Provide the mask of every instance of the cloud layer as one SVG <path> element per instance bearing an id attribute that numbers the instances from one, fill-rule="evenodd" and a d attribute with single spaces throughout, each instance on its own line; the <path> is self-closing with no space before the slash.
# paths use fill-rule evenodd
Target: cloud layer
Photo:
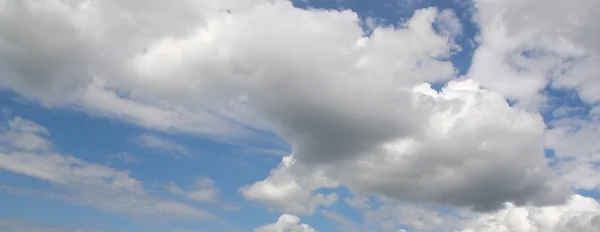
<path id="1" fill-rule="evenodd" d="M 600 68 L 600 22 L 594 11 L 600 7 L 598 1 L 472 0 L 473 21 L 479 31 L 471 66 L 461 77 L 450 60 L 461 48 L 456 39 L 467 32 L 452 9 L 420 8 L 409 19 L 395 25 L 377 25 L 351 10 L 302 9 L 285 0 L 177 0 L 169 1 L 113 0 L 99 1 L 77 0 L 0 0 L 0 88 L 44 107 L 82 111 L 89 115 L 129 123 L 153 131 L 134 138 L 139 145 L 190 157 L 190 148 L 151 134 L 155 132 L 186 134 L 230 144 L 274 143 L 272 137 L 281 137 L 293 150 L 263 179 L 239 188 L 243 197 L 284 213 L 276 223 L 259 227 L 256 231 L 315 231 L 293 215 L 312 215 L 340 200 L 336 190 L 345 189 L 357 197 L 347 201 L 363 208 L 370 208 L 366 197 L 377 197 L 382 204 L 411 204 L 460 209 L 474 214 L 469 220 L 447 224 L 445 216 L 434 216 L 431 221 L 410 223 L 410 218 L 396 221 L 426 230 L 445 227 L 475 231 L 590 231 L 599 225 L 597 201 L 574 193 L 581 190 L 594 191 L 600 189 L 599 150 L 595 138 L 600 136 Z M 15 116 L 0 133 L 0 169 L 44 180 L 64 187 L 75 201 L 120 213 L 205 219 L 213 217 L 208 212 L 174 201 L 151 195 L 146 186 L 127 172 L 56 152 L 47 128 Z M 210 179 L 201 179 L 191 191 L 170 182 L 165 188 L 173 194 L 202 202 L 215 202 L 219 190 Z M 553 95 L 557 90 L 575 93 L 579 106 Z M 143 209 L 130 211 L 125 205 Z M 431 211 L 414 209 L 422 215 Z M 340 219 L 334 213 L 322 213 Z"/>

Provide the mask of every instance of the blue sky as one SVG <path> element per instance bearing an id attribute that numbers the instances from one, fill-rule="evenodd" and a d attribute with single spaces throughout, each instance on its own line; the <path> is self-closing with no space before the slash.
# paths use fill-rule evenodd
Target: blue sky
<path id="1" fill-rule="evenodd" d="M 550 232 L 569 231 L 593 232 L 600 227 L 600 148 L 596 142 L 600 136 L 600 47 L 594 41 L 600 37 L 600 24 L 591 10 L 599 4 L 591 0 L 578 0 L 568 4 L 555 0 L 545 3 L 535 0 L 473 1 L 387 0 L 382 1 L 320 0 L 287 1 L 239 0 L 225 2 L 213 0 L 179 1 L 21 1 L 0 0 L 0 131 L 0 231 L 106 231 L 169 231 L 248 231 L 259 232 L 370 231 Z"/>

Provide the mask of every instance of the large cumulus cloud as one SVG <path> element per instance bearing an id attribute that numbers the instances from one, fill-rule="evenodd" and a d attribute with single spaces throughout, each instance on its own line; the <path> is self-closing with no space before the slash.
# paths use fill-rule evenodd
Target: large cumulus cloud
<path id="1" fill-rule="evenodd" d="M 545 127 L 541 116 L 511 107 L 502 96 L 482 89 L 472 80 L 452 81 L 439 93 L 426 84 L 413 88 L 413 102 L 406 107 L 415 107 L 429 113 L 423 126 L 419 132 L 393 141 L 380 141 L 377 147 L 356 156 L 352 159 L 340 160 L 331 164 L 322 164 L 310 171 L 306 171 L 306 165 L 300 163 L 295 166 L 283 165 L 273 172 L 265 181 L 272 184 L 267 187 L 281 190 L 288 188 L 290 182 L 276 182 L 284 176 L 297 175 L 296 180 L 304 180 L 304 191 L 313 191 L 338 186 L 328 184 L 316 185 L 322 178 L 308 176 L 302 173 L 320 173 L 349 187 L 356 195 L 380 195 L 404 200 L 470 207 L 476 210 L 486 211 L 501 208 L 505 202 L 511 202 L 521 205 L 529 204 L 538 205 L 560 203 L 569 192 L 569 188 L 548 167 L 543 150 L 542 137 Z M 254 199 L 253 195 L 267 188 L 262 181 L 249 188 L 244 188 L 243 193 L 250 199 Z M 275 206 L 285 203 L 289 205 L 297 203 L 302 199 L 292 200 L 286 198 L 277 204 L 262 201 Z M 284 210 L 294 210 L 288 207 L 280 207 Z"/>
<path id="2" fill-rule="evenodd" d="M 358 195 L 376 194 L 399 199 L 471 207 L 477 210 L 491 210 L 502 207 L 504 203 L 543 205 L 561 202 L 570 191 L 546 165 L 541 139 L 545 127 L 541 116 L 511 107 L 503 97 L 520 98 L 535 96 L 543 82 L 535 78 L 518 85 L 528 89 L 522 90 L 509 84 L 497 86 L 483 64 L 497 64 L 486 59 L 485 49 L 478 51 L 473 69 L 468 78 L 451 82 L 439 93 L 425 83 L 446 81 L 455 77 L 455 69 L 447 59 L 456 49 L 451 33 L 436 33 L 433 23 L 454 18 L 433 8 L 419 10 L 404 24 L 374 28 L 370 37 L 362 30 L 360 16 L 349 10 L 310 10 L 295 8 L 290 1 L 237 0 L 233 1 L 202 0 L 196 1 L 66 1 L 18 1 L 2 0 L 0 4 L 0 49 L 2 53 L 0 86 L 48 106 L 74 107 L 94 115 L 118 119 L 156 130 L 189 133 L 226 139 L 257 136 L 256 131 L 277 133 L 293 147 L 293 154 L 265 180 L 243 188 L 242 193 L 247 197 L 293 213 L 312 213 L 318 205 L 330 205 L 335 197 L 314 193 L 321 188 L 345 186 Z M 564 44 L 569 56 L 589 56 Z M 496 37 L 483 29 L 484 46 Z M 493 20 L 478 18 L 481 25 L 496 25 Z M 457 29 L 456 21 L 440 23 Z M 512 71 L 501 70 L 492 74 L 510 75 Z M 492 91 L 481 88 L 474 80 L 479 81 Z M 481 3 L 480 10 L 485 12 L 487 1 Z"/>

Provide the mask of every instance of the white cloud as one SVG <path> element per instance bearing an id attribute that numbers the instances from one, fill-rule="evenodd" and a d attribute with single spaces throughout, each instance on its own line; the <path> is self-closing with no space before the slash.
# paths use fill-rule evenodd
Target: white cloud
<path id="1" fill-rule="evenodd" d="M 49 133 L 44 127 L 16 116 L 8 122 L 8 126 L 0 132 L 0 138 L 11 138 L 0 146 L 0 169 L 50 182 L 66 190 L 65 194 L 46 194 L 70 203 L 87 205 L 110 211 L 138 217 L 146 217 L 166 219 L 173 218 L 181 219 L 202 220 L 214 218 L 212 214 L 176 201 L 154 197 L 144 186 L 142 182 L 130 176 L 129 171 L 117 170 L 107 166 L 87 162 L 72 156 L 61 154 L 54 151 L 50 141 L 43 137 Z M 19 139 L 23 137 L 42 142 L 29 143 L 24 147 Z M 20 136 L 12 137 L 7 135 L 19 134 Z"/>
<path id="2" fill-rule="evenodd" d="M 453 11 L 449 9 L 446 9 L 441 11 L 437 17 L 437 18 L 436 22 L 441 32 L 453 38 L 455 38 L 462 35 L 463 31 L 463 27 L 461 22 L 460 20 Z"/>
<path id="3" fill-rule="evenodd" d="M 125 152 L 117 152 L 119 153 L 112 154 L 107 157 L 110 159 L 115 160 L 119 160 L 123 162 L 129 163 L 133 163 L 134 164 L 139 162 L 138 158 L 135 156 L 129 153 Z"/>
<path id="4" fill-rule="evenodd" d="M 534 0 L 513 0 L 503 1 L 475 0 L 476 12 L 475 18 L 481 29 L 480 44 L 475 53 L 469 75 L 484 86 L 502 94 L 511 99 L 518 100 L 520 105 L 533 109 L 540 109 L 540 103 L 545 101 L 545 97 L 540 93 L 548 84 L 555 88 L 568 88 L 576 90 L 584 101 L 591 103 L 600 100 L 598 76 L 600 72 L 597 65 L 600 54 L 600 45 L 596 42 L 600 37 L 600 24 L 594 11 L 600 6 L 598 1 L 590 0 L 563 1 L 559 0 L 544 1 Z"/>
<path id="5" fill-rule="evenodd" d="M 268 178 L 264 180 L 251 185 L 242 187 L 240 191 L 246 199 L 262 203 L 273 209 L 277 209 L 288 213 L 292 213 L 301 215 L 312 214 L 320 206 L 328 206 L 334 203 L 338 198 L 337 194 L 333 193 L 327 194 L 317 193 L 316 191 L 322 188 L 332 188 L 338 186 L 338 183 L 326 177 L 320 172 L 309 173 L 309 170 L 300 171 L 303 175 L 296 176 L 294 171 L 291 170 L 294 160 L 290 155 L 283 158 L 281 163 L 277 169 L 272 170 Z M 300 169 L 299 165 L 292 168 Z"/>
<path id="6" fill-rule="evenodd" d="M 517 0 L 503 1 L 477 0 L 476 21 L 481 28 L 480 44 L 467 78 L 452 82 L 440 93 L 421 83 L 449 80 L 455 76 L 454 66 L 446 60 L 456 48 L 450 35 L 460 35 L 460 25 L 449 11 L 419 10 L 407 23 L 396 27 L 374 27 L 371 37 L 365 37 L 358 15 L 351 11 L 297 9 L 288 1 L 237 0 L 155 1 L 14 1 L 0 0 L 0 86 L 49 107 L 75 108 L 93 115 L 120 120 L 158 131 L 196 134 L 218 139 L 255 137 L 257 131 L 277 133 L 293 147 L 293 156 L 287 158 L 262 181 L 244 187 L 240 190 L 246 198 L 289 213 L 308 214 L 337 200 L 337 195 L 318 193 L 323 189 L 345 186 L 358 195 L 381 195 L 401 200 L 470 207 L 480 210 L 496 210 L 509 201 L 517 205 L 560 203 L 569 193 L 568 187 L 547 167 L 543 152 L 544 123 L 541 116 L 510 107 L 503 97 L 519 101 L 517 106 L 536 111 L 547 98 L 540 91 L 552 80 L 552 86 L 574 88 L 586 103 L 598 102 L 598 22 L 593 11 L 600 7 L 594 0 L 561 1 Z M 55 153 L 43 132 L 10 130 L 2 135 L 2 168 L 65 185 L 80 185 L 88 182 L 130 193 L 145 195 L 143 186 L 125 172 Z M 571 167 L 562 165 L 559 170 L 578 188 L 590 189 L 597 186 L 591 172 L 574 172 Z M 187 148 L 150 137 L 149 146 L 186 154 Z M 199 212 L 174 203 L 163 202 L 157 211 L 173 210 L 193 215 Z M 572 138 L 559 128 L 549 133 Z M 434 33 L 433 23 L 441 24 L 442 34 Z M 564 149 L 559 141 L 549 145 L 557 150 Z M 585 142 L 590 150 L 584 135 L 572 143 Z M 201 199 L 211 198 L 203 193 L 196 196 Z"/>
<path id="7" fill-rule="evenodd" d="M 472 80 L 452 81 L 439 93 L 425 85 L 415 87 L 413 94 L 414 105 L 429 113 L 422 129 L 410 137 L 400 138 L 395 141 L 381 142 L 377 147 L 349 157 L 342 161 L 309 166 L 293 161 L 296 156 L 286 158 L 278 169 L 274 170 L 267 179 L 245 189 L 247 199 L 258 199 L 270 206 L 275 202 L 286 203 L 278 207 L 287 210 L 295 203 L 291 196 L 301 196 L 307 204 L 311 192 L 320 188 L 334 188 L 339 185 L 318 184 L 309 173 L 322 175 L 329 183 L 337 183 L 349 187 L 351 191 L 359 195 L 381 195 L 402 200 L 435 203 L 447 205 L 471 207 L 485 211 L 501 208 L 505 202 L 542 205 L 561 203 L 569 193 L 569 187 L 547 165 L 544 155 L 542 138 L 545 126 L 540 115 L 529 113 L 509 106 L 502 96 L 482 89 Z M 305 149 L 300 146 L 293 149 Z"/>
<path id="8" fill-rule="evenodd" d="M 393 232 L 405 230 L 419 232 L 440 231 L 475 232 L 567 232 L 571 231 L 586 232 L 595 232 L 600 224 L 600 202 L 593 198 L 574 194 L 563 204 L 538 207 L 530 206 L 516 206 L 508 202 L 501 210 L 485 213 L 480 213 L 458 208 L 440 208 L 440 206 L 416 204 L 408 202 L 399 202 L 389 199 L 381 199 L 377 208 L 361 211 L 365 219 L 366 224 L 361 226 L 371 230 L 358 230 L 363 231 Z"/>
<path id="9" fill-rule="evenodd" d="M 365 197 L 356 197 L 348 198 L 348 197 L 344 199 L 345 203 L 354 208 L 368 208 L 369 206 L 369 199 Z"/>
<path id="10" fill-rule="evenodd" d="M 545 141 L 546 147 L 553 150 L 555 157 L 552 158 L 556 162 L 555 167 L 575 188 L 586 190 L 600 190 L 600 168 L 598 164 L 600 164 L 600 145 L 597 138 L 600 138 L 600 121 L 594 120 L 585 120 L 573 118 L 565 118 L 567 119 L 558 120 L 551 123 L 552 128 L 546 132 Z"/>
<path id="11" fill-rule="evenodd" d="M 596 232 L 600 226 L 600 203 L 594 199 L 578 195 L 573 195 L 565 205 L 541 207 L 536 208 L 532 207 L 517 207 L 508 204 L 507 208 L 496 212 L 479 216 L 461 232 L 562 232 L 568 232 L 572 231 L 585 232 Z"/>
<path id="12" fill-rule="evenodd" d="M 85 91 L 80 97 L 80 102 L 74 106 L 93 115 L 117 119 L 125 122 L 137 124 L 143 127 L 160 131 L 169 132 L 177 132 L 203 135 L 208 134 L 217 138 L 226 137 L 236 138 L 251 135 L 252 133 L 230 122 L 218 115 L 207 110 L 189 110 L 166 102 L 158 103 L 146 102 L 142 100 L 131 99 L 123 96 L 119 96 L 117 92 L 106 88 L 101 81 L 95 81 L 88 85 Z M 229 108 L 237 113 L 243 113 L 240 107 L 234 104 L 238 104 L 235 100 Z"/>
<path id="13" fill-rule="evenodd" d="M 7 127 L 4 131 L 4 133 L 0 134 L 0 143 L 8 148 L 13 148 L 27 150 L 41 150 L 43 151 L 52 149 L 53 147 L 52 143 L 51 143 L 42 136 L 48 136 L 49 132 L 43 127 L 39 125 L 19 117 L 15 117 L 9 121 Z"/>
<path id="14" fill-rule="evenodd" d="M 196 181 L 192 190 L 188 191 L 184 190 L 176 184 L 172 182 L 170 182 L 165 185 L 165 189 L 174 195 L 181 195 L 193 200 L 203 202 L 216 202 L 220 191 L 216 186 L 213 180 L 209 178 L 205 177 L 199 177 Z"/>
<path id="15" fill-rule="evenodd" d="M 150 134 L 142 134 L 133 138 L 133 142 L 143 147 L 151 149 L 155 149 L 161 152 L 169 152 L 169 155 L 176 157 L 183 156 L 188 157 L 192 157 L 192 152 L 186 147 L 182 145 L 172 141 Z"/>
<path id="16" fill-rule="evenodd" d="M 299 97 L 298 102 L 306 102 L 305 106 L 314 108 L 323 91 L 313 88 L 312 81 L 326 81 L 324 88 L 333 87 L 352 72 L 357 82 L 348 86 L 341 86 L 337 91 L 353 90 L 368 83 L 364 76 L 387 76 L 386 82 L 396 81 L 401 83 L 449 78 L 453 71 L 451 63 L 435 60 L 447 56 L 446 39 L 429 35 L 427 29 L 414 33 L 397 33 L 389 29 L 375 29 L 375 36 L 368 40 L 363 38 L 357 15 L 352 12 L 305 10 L 295 8 L 287 1 L 260 1 L 242 0 L 223 3 L 211 0 L 174 2 L 172 7 L 165 7 L 161 1 L 146 4 L 141 8 L 135 4 L 117 1 L 99 2 L 77 2 L 56 0 L 42 3 L 33 1 L 9 2 L 1 5 L 6 21 L 32 30 L 22 31 L 9 27 L 2 31 L 3 47 L 10 54 L 1 70 L 12 75 L 4 75 L 2 85 L 47 105 L 65 104 L 70 103 L 94 115 L 116 118 L 152 129 L 224 136 L 241 133 L 252 134 L 247 128 L 270 130 L 270 124 L 261 119 L 266 113 L 272 121 L 282 113 L 296 113 L 279 111 L 279 107 Z M 40 38 L 30 33 L 51 29 L 33 19 L 43 18 L 64 26 L 65 33 L 57 33 L 52 44 L 29 39 L 20 40 L 15 38 Z M 421 21 L 415 20 L 406 26 L 414 28 L 425 26 L 436 17 L 433 9 L 422 12 Z M 295 86 L 299 91 L 282 94 L 289 96 L 278 100 L 272 97 L 281 94 L 279 83 Z M 239 102 L 230 101 L 245 95 L 258 112 Z M 34 64 L 39 70 L 33 75 L 22 67 Z M 344 103 L 339 109 L 349 108 L 347 99 L 336 97 L 335 102 Z M 403 63 L 411 67 L 419 63 L 419 69 L 393 68 Z M 44 84 L 46 74 L 53 77 L 51 86 Z M 66 74 L 58 67 L 78 67 Z M 366 46 L 356 47 L 356 40 L 367 41 Z M 81 35 L 68 38 L 60 37 L 69 33 Z M 391 56 L 388 47 L 394 47 L 398 50 Z M 47 52 L 61 50 L 50 58 Z M 321 60 L 313 59 L 314 54 L 320 54 Z M 398 74 L 407 78 L 393 80 Z M 152 18 L 158 12 L 165 17 Z M 230 9 L 234 14 L 227 13 L 221 9 Z M 420 46 L 405 46 L 417 42 Z M 246 59 L 249 57 L 264 57 L 260 59 Z M 428 40 L 421 40 L 421 36 L 428 36 Z M 149 26 L 140 27 L 139 21 Z M 373 88 L 371 94 L 379 92 Z M 315 46 L 294 46 L 301 44 Z"/>
<path id="17" fill-rule="evenodd" d="M 337 223 L 338 225 L 337 231 L 352 232 L 357 232 L 364 231 L 364 229 L 359 225 L 336 213 L 324 210 L 323 212 L 322 210 L 322 215 L 329 220 Z"/>
<path id="18" fill-rule="evenodd" d="M 286 214 L 282 214 L 279 218 L 276 223 L 264 225 L 258 228 L 254 229 L 254 232 L 314 232 L 317 231 L 310 226 L 306 224 L 300 224 L 300 218 L 294 215 Z"/>

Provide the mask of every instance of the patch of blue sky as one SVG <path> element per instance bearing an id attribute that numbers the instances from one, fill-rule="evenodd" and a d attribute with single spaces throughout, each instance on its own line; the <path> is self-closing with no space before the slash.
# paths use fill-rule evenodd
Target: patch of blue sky
<path id="1" fill-rule="evenodd" d="M 552 88 L 549 84 L 544 90 L 544 94 L 548 96 L 548 100 L 547 107 L 542 111 L 542 115 L 547 123 L 551 126 L 551 122 L 557 119 L 563 118 L 567 117 L 572 118 L 589 119 L 589 113 L 592 107 L 588 104 L 582 101 L 578 94 L 576 90 L 570 89 L 562 89 Z"/>

